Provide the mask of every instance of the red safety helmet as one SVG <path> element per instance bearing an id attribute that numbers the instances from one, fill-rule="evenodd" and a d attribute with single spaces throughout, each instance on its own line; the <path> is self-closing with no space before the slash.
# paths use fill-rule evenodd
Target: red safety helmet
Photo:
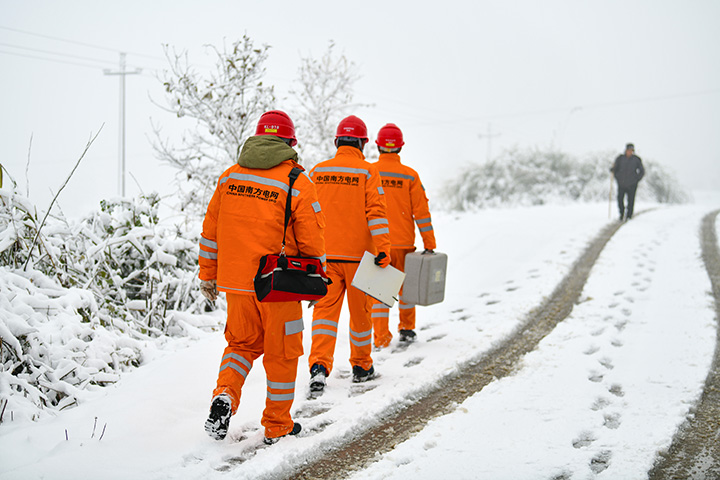
<path id="1" fill-rule="evenodd" d="M 278 110 L 273 110 L 265 113 L 261 116 L 256 129 L 256 135 L 271 135 L 290 140 L 290 146 L 295 146 L 297 142 L 294 125 L 291 119 L 285 112 Z"/>
<path id="2" fill-rule="evenodd" d="M 404 144 L 402 131 L 394 123 L 388 123 L 379 130 L 376 141 L 376 144 L 380 147 L 391 149 L 396 149 L 401 148 Z"/>
<path id="3" fill-rule="evenodd" d="M 367 142 L 368 141 L 367 128 L 364 122 L 356 116 L 352 115 L 341 120 L 337 127 L 336 138 L 341 137 L 350 137 L 362 139 Z"/>

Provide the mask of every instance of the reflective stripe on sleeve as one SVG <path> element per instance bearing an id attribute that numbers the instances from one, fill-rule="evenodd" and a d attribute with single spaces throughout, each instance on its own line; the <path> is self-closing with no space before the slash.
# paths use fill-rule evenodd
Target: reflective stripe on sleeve
<path id="1" fill-rule="evenodd" d="M 214 252 L 209 252 L 201 249 L 200 251 L 199 249 L 199 256 L 202 257 L 213 260 L 217 259 L 218 254 Z"/>
<path id="2" fill-rule="evenodd" d="M 379 228 L 381 229 L 371 230 L 370 232 L 372 236 L 388 233 L 389 235 L 389 228 Z"/>
<path id="3" fill-rule="evenodd" d="M 433 230 L 433 226 L 431 225 L 429 226 L 428 226 L 420 228 L 419 229 L 420 232 L 432 231 Z"/>
<path id="4" fill-rule="evenodd" d="M 313 210 L 314 208 L 315 213 L 317 213 L 321 211 L 321 206 L 319 202 L 313 202 L 312 204 Z"/>
<path id="5" fill-rule="evenodd" d="M 421 219 L 416 219 L 415 221 L 418 226 L 419 226 L 422 224 L 430 223 L 431 221 L 431 217 L 427 217 L 429 218 Z"/>
<path id="6" fill-rule="evenodd" d="M 380 195 L 384 195 L 384 191 L 382 187 L 383 186 L 379 186 L 378 188 L 378 192 Z"/>
<path id="7" fill-rule="evenodd" d="M 385 218 L 379 218 L 377 219 L 376 219 L 368 221 L 368 227 L 370 227 L 383 224 L 389 224 L 388 220 Z"/>
<path id="8" fill-rule="evenodd" d="M 200 244 L 209 248 L 217 250 L 219 245 L 215 242 L 205 238 L 206 237 L 201 237 L 200 242 Z"/>
<path id="9" fill-rule="evenodd" d="M 253 290 L 241 289 L 217 285 L 218 289 L 222 289 L 227 290 L 244 292 L 251 293 L 255 293 L 255 291 Z"/>

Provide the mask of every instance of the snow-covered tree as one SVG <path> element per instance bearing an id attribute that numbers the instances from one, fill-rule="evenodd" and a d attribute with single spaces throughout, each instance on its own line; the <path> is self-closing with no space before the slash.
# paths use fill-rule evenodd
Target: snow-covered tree
<path id="1" fill-rule="evenodd" d="M 310 56 L 302 57 L 297 79 L 298 88 L 290 91 L 299 106 L 293 115 L 298 141 L 298 150 L 304 166 L 309 169 L 318 163 L 334 156 L 336 150 L 333 142 L 338 122 L 351 113 L 359 104 L 353 103 L 354 94 L 353 89 L 355 83 L 360 77 L 356 65 L 343 54 L 335 54 L 335 43 L 331 42 L 321 59 L 317 59 Z"/>
<path id="2" fill-rule="evenodd" d="M 268 57 L 269 45 L 256 46 L 250 37 L 245 36 L 220 50 L 214 46 L 208 46 L 216 56 L 215 68 L 209 72 L 202 72 L 190 62 L 186 51 L 179 53 L 169 46 L 165 46 L 165 53 L 170 67 L 161 76 L 166 94 L 165 109 L 190 122 L 190 126 L 184 131 L 178 146 L 164 136 L 159 126 L 154 126 L 154 148 L 159 159 L 178 169 L 177 180 L 179 190 L 179 209 L 193 215 L 202 215 L 215 187 L 219 175 L 237 160 L 241 146 L 247 138 L 253 134 L 258 119 L 263 112 L 272 108 L 275 101 L 274 87 L 264 85 L 265 63 Z"/>

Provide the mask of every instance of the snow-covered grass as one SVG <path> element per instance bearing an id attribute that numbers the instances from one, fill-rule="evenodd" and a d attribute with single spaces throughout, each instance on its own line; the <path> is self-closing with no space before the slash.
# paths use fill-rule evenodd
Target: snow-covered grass
<path id="1" fill-rule="evenodd" d="M 168 340 L 161 351 L 155 344 L 145 344 L 144 363 L 108 387 L 87 391 L 77 407 L 47 414 L 34 423 L 19 415 L 10 421 L 8 406 L 0 426 L 0 479 L 137 478 L 267 478 L 288 474 L 288 464 L 318 455 L 405 402 L 469 358 L 488 350 L 508 334 L 551 292 L 589 242 L 609 221 L 607 204 L 580 205 L 504 208 L 469 213 L 433 214 L 439 249 L 449 254 L 446 300 L 442 304 L 418 309 L 418 342 L 401 351 L 395 338 L 390 348 L 372 354 L 380 377 L 367 385 L 351 384 L 346 311 L 338 338 L 335 372 L 330 376 L 326 393 L 318 399 L 307 400 L 309 334 L 305 338 L 306 355 L 301 358 L 293 413 L 304 432 L 250 455 L 261 442 L 260 414 L 264 406 L 266 384 L 261 362 L 256 362 L 245 386 L 239 412 L 232 420 L 229 437 L 220 443 L 210 440 L 202 429 L 224 344 L 222 333 L 193 329 L 193 338 Z M 701 391 L 714 346 L 715 326 L 707 276 L 699 256 L 698 232 L 701 216 L 720 205 L 720 194 L 691 205 L 655 207 L 623 226 L 609 243 L 589 277 L 580 305 L 526 358 L 516 374 L 494 382 L 446 416 L 433 421 L 424 430 L 354 477 L 358 479 L 447 477 L 500 479 L 587 478 L 643 478 L 658 450 L 665 448 Z M 222 311 L 206 315 L 208 322 L 221 322 Z M 397 323 L 397 310 L 392 311 L 391 325 Z"/>

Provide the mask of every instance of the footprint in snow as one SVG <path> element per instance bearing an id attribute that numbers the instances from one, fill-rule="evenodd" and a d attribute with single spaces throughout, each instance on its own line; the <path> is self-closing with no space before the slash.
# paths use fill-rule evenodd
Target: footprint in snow
<path id="1" fill-rule="evenodd" d="M 348 397 L 352 398 L 363 394 L 375 389 L 379 385 L 372 383 L 365 383 L 361 384 L 356 384 L 352 385 L 348 393 Z"/>
<path id="2" fill-rule="evenodd" d="M 307 426 L 303 423 L 303 429 L 297 437 L 304 437 L 319 433 L 325 430 L 326 428 L 334 423 L 332 420 L 322 420 L 315 424 L 309 425 Z"/>
<path id="3" fill-rule="evenodd" d="M 592 406 L 591 405 L 591 410 L 596 411 L 602 410 L 603 409 L 610 405 L 612 402 L 608 399 L 604 397 L 598 397 L 594 402 Z"/>
<path id="4" fill-rule="evenodd" d="M 308 403 L 303 405 L 300 409 L 298 409 L 294 415 L 295 418 L 311 418 L 321 414 L 325 413 L 330 410 L 332 406 L 329 404 L 322 404 Z"/>
<path id="5" fill-rule="evenodd" d="M 611 457 L 612 457 L 612 452 L 606 450 L 601 452 L 597 456 L 593 457 L 590 463 L 590 469 L 594 472 L 592 473 L 598 474 L 606 470 L 609 466 Z"/>
<path id="6" fill-rule="evenodd" d="M 598 372 L 593 371 L 588 378 L 588 380 L 594 383 L 601 383 L 604 378 L 604 374 L 602 374 Z"/>
<path id="7" fill-rule="evenodd" d="M 578 437 L 572 441 L 573 447 L 577 449 L 590 446 L 594 442 L 598 439 L 591 431 L 585 431 L 580 433 Z"/>
<path id="8" fill-rule="evenodd" d="M 604 367 L 609 370 L 613 370 L 614 366 L 611 359 L 607 357 L 604 357 L 598 361 Z"/>
<path id="9" fill-rule="evenodd" d="M 620 427 L 621 421 L 621 415 L 618 413 L 608 413 L 604 415 L 604 421 L 603 426 L 609 429 L 616 429 Z"/>
<path id="10" fill-rule="evenodd" d="M 410 360 L 404 364 L 404 367 L 411 367 L 420 364 L 424 359 L 425 358 L 417 357 Z"/>
<path id="11" fill-rule="evenodd" d="M 590 345 L 583 353 L 586 355 L 592 355 L 597 352 L 598 352 L 600 348 L 596 345 Z"/>
<path id="12" fill-rule="evenodd" d="M 625 393 L 621 385 L 617 384 L 614 384 L 608 389 L 609 393 L 610 393 L 617 397 L 622 397 L 626 394 Z"/>
<path id="13" fill-rule="evenodd" d="M 442 339 L 443 338 L 447 335 L 445 334 L 440 334 L 435 336 L 434 336 L 427 339 L 427 342 L 431 342 Z"/>

